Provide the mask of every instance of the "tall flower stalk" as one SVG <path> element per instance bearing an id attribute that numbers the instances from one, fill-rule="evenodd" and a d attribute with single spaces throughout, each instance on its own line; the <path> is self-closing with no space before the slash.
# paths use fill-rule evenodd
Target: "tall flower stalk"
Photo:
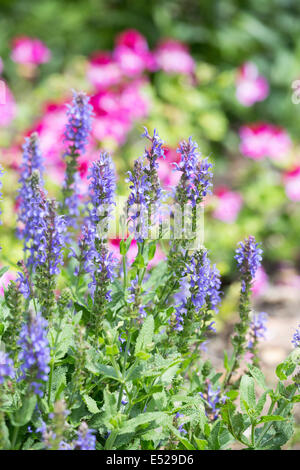
<path id="1" fill-rule="evenodd" d="M 48 374 L 50 370 L 49 364 L 50 360 L 50 350 L 47 335 L 47 322 L 40 314 L 34 315 L 29 316 L 28 322 L 23 325 L 18 343 L 20 347 L 19 359 L 22 378 L 27 380 L 29 384 L 29 388 L 37 395 L 41 397 L 43 396 L 43 388 L 48 379 Z"/>
<path id="2" fill-rule="evenodd" d="M 93 316 L 91 320 L 95 330 L 96 338 L 100 333 L 105 309 L 111 298 L 110 294 L 111 292 L 110 285 L 115 276 L 115 267 L 116 261 L 112 254 L 107 247 L 107 240 L 109 221 L 114 203 L 116 185 L 116 181 L 113 163 L 110 157 L 107 153 L 101 153 L 98 161 L 94 162 L 90 170 L 89 176 L 90 181 L 89 186 L 89 199 L 90 203 L 89 212 L 84 225 L 79 244 L 80 252 L 78 257 L 79 263 L 77 275 L 87 271 L 93 279 L 89 285 L 93 299 L 93 305 L 92 312 Z"/>
<path id="3" fill-rule="evenodd" d="M 31 234 L 31 232 L 27 230 L 32 227 L 27 223 L 32 215 L 30 208 L 33 195 L 33 189 L 30 183 L 30 179 L 34 171 L 35 172 L 39 172 L 40 179 L 40 183 L 42 183 L 42 177 L 44 168 L 43 164 L 43 160 L 39 144 L 38 133 L 32 133 L 29 137 L 25 139 L 25 143 L 23 146 L 23 150 L 22 163 L 20 168 L 21 172 L 21 176 L 19 180 L 20 186 L 18 193 L 17 202 L 19 207 L 18 218 L 20 225 L 18 231 L 18 235 L 26 240 Z"/>
<path id="4" fill-rule="evenodd" d="M 233 359 L 231 367 L 227 374 L 224 384 L 226 386 L 229 382 L 233 373 L 237 369 L 240 360 L 246 351 L 247 343 L 247 333 L 248 333 L 251 321 L 250 315 L 251 309 L 251 305 L 250 301 L 251 297 L 251 288 L 257 269 L 260 267 L 262 258 L 262 250 L 256 242 L 255 237 L 251 235 L 242 242 L 239 242 L 235 257 L 240 272 L 241 282 L 241 286 L 239 308 L 240 321 L 235 325 L 235 334 L 232 339 L 232 343 L 234 347 Z"/>
<path id="5" fill-rule="evenodd" d="M 89 98 L 85 93 L 73 91 L 73 95 L 72 104 L 68 105 L 67 115 L 68 119 L 65 129 L 64 137 L 67 148 L 64 157 L 66 164 L 66 168 L 65 179 L 63 185 L 63 195 L 62 212 L 69 216 L 70 221 L 74 224 L 74 218 L 79 215 L 78 174 L 78 159 L 80 155 L 84 154 L 88 143 L 88 139 L 91 129 L 92 107 L 89 103 Z"/>

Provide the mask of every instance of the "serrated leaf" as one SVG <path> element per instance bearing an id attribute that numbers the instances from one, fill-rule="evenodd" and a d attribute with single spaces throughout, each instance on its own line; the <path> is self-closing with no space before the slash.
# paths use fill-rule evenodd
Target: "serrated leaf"
<path id="1" fill-rule="evenodd" d="M 157 425 L 164 423 L 165 424 L 170 420 L 169 416 L 165 413 L 161 412 L 147 412 L 141 414 L 134 418 L 130 419 L 126 422 L 124 424 L 120 430 L 119 429 L 119 434 L 130 433 L 134 431 L 138 426 L 146 424 L 155 421 Z"/>
<path id="2" fill-rule="evenodd" d="M 90 413 L 95 414 L 99 413 L 100 411 L 98 408 L 96 401 L 88 395 L 86 394 L 84 394 L 83 397 L 83 399 L 87 407 L 90 412 Z"/>
<path id="3" fill-rule="evenodd" d="M 147 347 L 148 347 L 152 344 L 152 340 L 154 331 L 154 320 L 152 315 L 149 315 L 145 320 L 137 339 L 135 349 L 135 355 L 136 355 L 142 351 L 147 351 Z"/>
<path id="4" fill-rule="evenodd" d="M 241 405 L 242 409 L 245 409 L 245 404 L 247 404 L 247 408 L 249 409 L 250 408 L 255 409 L 256 405 L 256 401 L 254 383 L 254 379 L 248 375 L 244 375 L 241 380 L 240 387 L 240 397 Z"/>
<path id="5" fill-rule="evenodd" d="M 265 381 L 265 378 L 261 370 L 258 368 L 250 364 L 248 364 L 248 367 L 251 375 L 256 381 L 259 386 L 265 390 L 268 390 L 268 388 Z"/>

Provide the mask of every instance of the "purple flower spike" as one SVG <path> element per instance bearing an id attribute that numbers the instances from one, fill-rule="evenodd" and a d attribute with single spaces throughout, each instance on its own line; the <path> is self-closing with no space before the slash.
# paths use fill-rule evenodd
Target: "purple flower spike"
<path id="1" fill-rule="evenodd" d="M 7 378 L 11 378 L 12 380 L 15 376 L 15 374 L 14 365 L 12 360 L 8 355 L 8 354 L 3 351 L 0 351 L 0 385 L 2 385 Z"/>
<path id="2" fill-rule="evenodd" d="M 299 329 L 296 329 L 296 330 L 293 336 L 292 343 L 296 349 L 297 348 L 300 347 L 300 326 L 299 324 Z"/>
<path id="3" fill-rule="evenodd" d="M 254 236 L 250 236 L 242 242 L 239 242 L 239 245 L 237 249 L 235 258 L 238 264 L 239 269 L 242 275 L 242 290 L 245 291 L 247 283 L 251 283 L 255 276 L 257 269 L 260 267 L 262 258 L 262 250 L 256 242 Z"/>
<path id="4" fill-rule="evenodd" d="M 91 130 L 91 120 L 93 113 L 93 109 L 89 102 L 90 98 L 85 94 L 86 93 L 73 91 L 73 97 L 72 104 L 67 105 L 68 109 L 67 114 L 68 118 L 68 122 L 66 126 L 64 135 L 65 137 L 65 141 L 72 147 L 84 153 L 88 142 L 88 137 Z"/>
<path id="5" fill-rule="evenodd" d="M 75 443 L 75 449 L 82 450 L 95 450 L 96 448 L 96 438 L 93 433 L 96 431 L 89 429 L 86 423 L 82 422 L 79 428 L 77 441 Z"/>
<path id="6" fill-rule="evenodd" d="M 90 212 L 90 218 L 94 224 L 98 224 L 101 220 L 106 219 L 110 216 L 111 211 L 111 207 L 114 203 L 116 184 L 115 168 L 111 158 L 108 153 L 104 152 L 100 154 L 98 161 L 92 163 L 88 178 L 90 179 L 89 190 L 89 194 L 92 204 L 92 208 Z"/>
<path id="7" fill-rule="evenodd" d="M 47 335 L 47 322 L 39 313 L 35 316 L 32 316 L 27 324 L 23 325 L 18 343 L 20 347 L 19 360 L 21 364 L 22 379 L 27 378 L 34 393 L 42 397 L 43 395 L 42 386 L 48 379 L 50 356 L 50 350 Z"/>

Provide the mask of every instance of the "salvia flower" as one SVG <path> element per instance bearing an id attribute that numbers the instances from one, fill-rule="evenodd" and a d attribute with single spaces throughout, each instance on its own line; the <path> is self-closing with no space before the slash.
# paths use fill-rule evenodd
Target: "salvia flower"
<path id="1" fill-rule="evenodd" d="M 300 347 L 300 326 L 299 324 L 299 329 L 296 329 L 296 330 L 293 336 L 292 343 L 296 349 L 297 348 Z"/>
<path id="2" fill-rule="evenodd" d="M 78 435 L 77 439 L 75 443 L 75 449 L 82 450 L 95 450 L 96 446 L 96 438 L 94 434 L 94 430 L 88 428 L 87 424 L 83 421 L 80 426 L 78 431 Z"/>
<path id="3" fill-rule="evenodd" d="M 21 378 L 23 379 L 27 378 L 30 384 L 30 386 L 37 395 L 43 396 L 42 386 L 48 379 L 50 356 L 50 350 L 47 335 L 47 321 L 39 313 L 35 316 L 31 316 L 28 323 L 24 324 L 21 330 L 18 344 L 20 347 L 19 360 L 21 363 L 20 369 L 22 374 Z"/>
<path id="4" fill-rule="evenodd" d="M 139 285 L 139 279 L 137 275 L 136 278 L 132 280 L 131 279 L 130 285 L 127 290 L 129 294 L 127 298 L 127 302 L 132 305 L 132 309 L 138 312 L 140 318 L 144 318 L 148 315 L 145 309 L 145 305 L 142 304 L 141 299 L 142 294 L 141 289 Z"/>
<path id="5" fill-rule="evenodd" d="M 111 216 L 112 206 L 114 202 L 116 186 L 116 182 L 115 169 L 111 158 L 108 153 L 103 152 L 97 161 L 92 163 L 92 164 L 88 178 L 90 179 L 89 190 L 89 194 L 92 204 L 92 208 L 90 212 L 90 218 L 94 224 L 101 224 L 102 221 L 107 222 L 107 218 Z M 102 228 L 98 225 L 98 231 L 100 230 L 102 236 Z M 104 232 L 107 232 L 107 227 L 104 227 Z"/>
<path id="6" fill-rule="evenodd" d="M 184 428 L 184 423 L 180 422 L 182 423 L 179 423 L 178 428 L 179 433 L 185 435 L 187 434 L 187 432 Z M 184 418 L 184 414 L 177 412 L 175 416 L 176 421 L 181 420 L 179 419 Z"/>
<path id="7" fill-rule="evenodd" d="M 92 107 L 89 103 L 90 98 L 83 92 L 79 92 L 73 91 L 73 95 L 72 104 L 67 105 L 68 111 L 67 109 L 68 122 L 66 126 L 64 134 L 66 143 L 67 141 L 70 146 L 84 153 L 88 142 L 88 137 L 91 130 L 91 119 L 93 112 Z"/>
<path id="8" fill-rule="evenodd" d="M 94 268 L 89 267 L 93 279 L 90 285 L 94 299 L 97 292 L 100 296 L 99 289 L 100 289 L 103 295 L 103 289 L 114 280 L 116 274 L 115 270 L 116 266 L 116 260 L 114 257 L 112 252 L 108 250 L 103 243 L 92 252 L 93 259 L 92 263 Z M 106 290 L 104 296 L 107 301 L 111 301 L 111 290 Z"/>
<path id="9" fill-rule="evenodd" d="M 194 208 L 199 203 L 200 203 L 206 195 L 211 194 L 212 181 L 212 165 L 207 158 L 200 160 L 201 154 L 198 149 L 198 144 L 190 137 L 188 141 L 189 142 L 183 141 L 179 144 L 177 151 L 180 155 L 180 159 L 179 163 L 174 163 L 175 170 L 182 172 L 181 178 L 177 187 L 176 198 L 180 204 L 191 203 Z"/>
<path id="10" fill-rule="evenodd" d="M 207 251 L 203 249 L 202 253 L 195 252 L 190 261 L 186 266 L 186 273 L 189 277 L 191 298 L 197 312 L 207 304 L 211 310 L 217 312 L 217 308 L 220 301 L 220 287 L 221 283 L 220 279 L 220 275 L 215 265 L 211 266 Z"/>
<path id="11" fill-rule="evenodd" d="M 257 270 L 260 267 L 262 258 L 262 250 L 256 242 L 254 236 L 250 236 L 242 242 L 239 242 L 238 249 L 237 247 L 235 258 L 242 276 L 242 289 L 244 292 L 246 288 L 246 284 L 250 285 L 254 278 Z"/>
<path id="12" fill-rule="evenodd" d="M 42 181 L 42 176 L 44 168 L 43 165 L 43 160 L 39 144 L 37 133 L 32 133 L 31 136 L 26 138 L 23 147 L 23 152 L 21 168 L 21 176 L 19 180 L 20 186 L 18 193 L 17 201 L 19 206 L 18 221 L 22 224 L 18 231 L 18 235 L 27 239 L 30 235 L 27 230 L 31 228 L 31 226 L 29 222 L 33 212 L 31 206 L 32 200 L 34 196 L 34 189 L 30 183 L 30 179 L 33 173 L 37 171 L 39 174 L 40 184 Z"/>
<path id="13" fill-rule="evenodd" d="M 128 171 L 127 173 L 128 177 L 125 182 L 129 182 L 130 193 L 127 202 L 127 208 L 129 224 L 129 231 L 134 233 L 135 240 L 140 242 L 147 237 L 148 230 L 147 209 L 150 203 L 149 198 L 150 186 L 150 182 L 145 172 L 145 167 L 142 159 L 140 158 L 136 160 L 135 159 L 133 171 Z"/>
<path id="14" fill-rule="evenodd" d="M 10 358 L 8 354 L 3 351 L 0 351 L 0 385 L 2 385 L 6 379 L 11 378 L 12 380 L 15 376 L 15 374 L 14 365 L 12 359 Z"/>
<path id="15" fill-rule="evenodd" d="M 207 379 L 207 385 L 206 392 L 204 393 L 200 392 L 200 396 L 205 400 L 206 404 L 206 414 L 212 418 L 212 420 L 216 420 L 218 418 L 221 405 L 224 404 L 227 398 L 226 395 L 222 396 L 220 386 L 215 389 L 214 389 L 209 379 Z"/>
<path id="16" fill-rule="evenodd" d="M 268 319 L 268 315 L 264 312 L 260 312 L 259 314 L 254 314 L 252 320 L 250 324 L 250 340 L 248 344 L 248 348 L 251 349 L 259 339 L 266 339 L 267 326 L 266 325 Z"/>
<path id="17" fill-rule="evenodd" d="M 47 209 L 45 192 L 40 188 L 40 174 L 38 170 L 34 170 L 28 180 L 27 194 L 27 198 L 23 200 L 24 217 L 23 217 L 24 226 L 22 231 L 22 235 L 24 238 L 24 250 L 26 258 L 26 266 L 31 266 L 36 267 L 39 263 L 44 263 L 44 259 L 46 251 L 46 243 L 47 223 L 46 219 L 47 213 Z"/>
<path id="18" fill-rule="evenodd" d="M 217 313 L 219 304 L 221 299 L 221 281 L 219 272 L 215 265 L 211 265 L 206 249 L 202 251 L 194 253 L 185 267 L 182 280 L 180 281 L 181 291 L 182 295 L 175 295 L 175 301 L 180 303 L 175 308 L 175 323 L 173 328 L 178 331 L 182 331 L 184 327 L 184 319 L 191 310 L 195 313 L 204 313 L 204 311 L 211 310 Z M 212 322 L 206 326 L 206 330 L 212 330 Z"/>
<path id="19" fill-rule="evenodd" d="M 78 188 L 79 184 L 78 177 L 78 157 L 85 152 L 88 142 L 88 138 L 91 131 L 91 125 L 93 112 L 93 108 L 89 102 L 90 98 L 85 93 L 73 91 L 73 98 L 72 103 L 67 105 L 68 108 L 67 113 L 68 121 L 65 128 L 64 134 L 65 142 L 68 148 L 64 154 L 64 157 L 67 164 L 65 178 L 63 185 L 63 202 L 62 209 L 68 212 L 70 224 L 76 227 L 75 217 L 79 215 L 79 193 Z"/>

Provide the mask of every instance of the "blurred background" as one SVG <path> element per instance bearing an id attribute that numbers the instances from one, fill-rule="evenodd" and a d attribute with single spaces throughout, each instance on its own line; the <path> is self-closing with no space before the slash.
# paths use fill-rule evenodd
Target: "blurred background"
<path id="1" fill-rule="evenodd" d="M 219 318 L 225 332 L 236 306 L 239 289 L 233 257 L 236 243 L 251 233 L 262 243 L 264 251 L 263 267 L 259 272 L 253 289 L 257 307 L 266 309 L 271 316 L 271 340 L 277 341 L 276 351 L 268 350 L 270 365 L 291 346 L 289 339 L 298 322 L 300 302 L 300 133 L 300 4 L 298 0 L 112 0 L 45 0 L 39 3 L 32 0 L 0 0 L 0 83 L 5 83 L 5 104 L 0 104 L 0 160 L 5 172 L 2 203 L 1 264 L 13 266 L 22 255 L 22 248 L 15 236 L 16 212 L 15 200 L 18 184 L 22 145 L 26 136 L 36 129 L 39 133 L 47 170 L 47 188 L 52 195 L 58 194 L 64 174 L 64 164 L 62 158 L 66 103 L 70 101 L 71 89 L 84 90 L 90 95 L 95 112 L 91 142 L 88 151 L 79 161 L 83 196 L 86 191 L 86 178 L 89 162 L 97 158 L 99 148 L 111 151 L 119 176 L 119 192 L 126 195 L 125 173 L 143 150 L 144 143 L 140 136 L 145 125 L 152 131 L 157 128 L 167 147 L 167 159 L 160 164 L 159 173 L 165 189 L 177 182 L 171 164 L 176 160 L 176 148 L 180 140 L 192 136 L 198 143 L 203 156 L 209 156 L 214 165 L 214 194 L 206 200 L 205 217 L 205 243 L 222 274 L 226 296 Z M 278 342 L 283 341 L 282 351 L 278 354 Z M 13 275 L 12 271 L 3 278 L 4 283 Z"/>

